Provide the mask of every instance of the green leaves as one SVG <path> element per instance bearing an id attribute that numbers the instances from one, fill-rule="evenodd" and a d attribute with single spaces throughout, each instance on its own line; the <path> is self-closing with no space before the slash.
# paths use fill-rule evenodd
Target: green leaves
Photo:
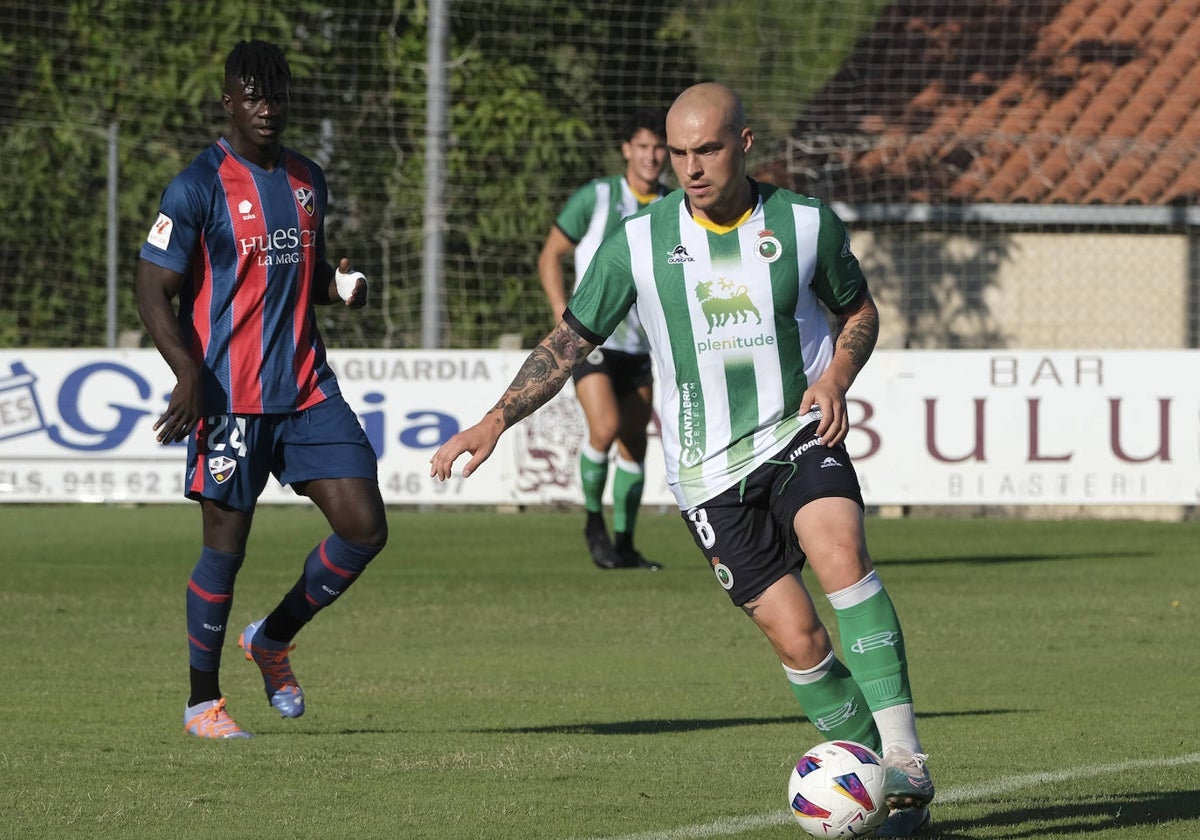
<path id="1" fill-rule="evenodd" d="M 137 254 L 167 182 L 225 129 L 219 100 L 224 57 L 238 39 L 256 37 L 283 45 L 294 73 L 292 119 L 284 142 L 325 166 L 332 194 L 326 229 L 331 250 L 367 272 L 378 292 L 370 309 L 353 314 L 322 312 L 328 341 L 349 346 L 413 346 L 421 341 L 422 244 L 424 229 L 428 4 L 422 0 L 295 0 L 284 7 L 255 0 L 174 0 L 153 4 L 113 0 L 14 0 L 0 9 L 0 176 L 7 188 L 0 192 L 0 300 L 12 314 L 0 322 L 0 340 L 12 346 L 102 345 L 105 337 L 107 134 L 111 122 L 119 125 L 119 330 L 141 329 L 130 292 Z M 562 202 L 581 182 L 621 169 L 616 127 L 629 111 L 644 106 L 667 107 L 681 88 L 707 77 L 730 82 L 746 94 L 761 142 L 787 128 L 804 96 L 830 73 L 880 0 L 856 0 L 822 9 L 797 8 L 792 0 L 645 4 L 634 0 L 467 0 L 449 4 L 447 57 L 449 125 L 444 147 L 444 345 L 455 347 L 491 346 L 502 333 L 520 331 L 532 343 L 545 331 L 545 304 L 536 273 L 536 256 Z"/>

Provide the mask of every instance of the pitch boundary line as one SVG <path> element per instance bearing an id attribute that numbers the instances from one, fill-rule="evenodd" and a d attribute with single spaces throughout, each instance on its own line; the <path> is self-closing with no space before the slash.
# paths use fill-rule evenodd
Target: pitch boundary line
<path id="1" fill-rule="evenodd" d="M 936 803 L 947 804 L 979 801 L 1024 788 L 1053 782 L 1068 781 L 1115 774 L 1143 768 L 1180 766 L 1200 763 L 1200 752 L 1170 758 L 1154 759 L 1135 759 L 1117 763 L 1085 766 L 1057 771 L 1025 774 L 987 783 L 954 787 L 938 793 Z M 723 819 L 705 824 L 686 826 L 670 830 L 622 835 L 594 840 L 701 840 L 734 836 L 755 829 L 790 823 L 792 819 L 786 811 Z"/>

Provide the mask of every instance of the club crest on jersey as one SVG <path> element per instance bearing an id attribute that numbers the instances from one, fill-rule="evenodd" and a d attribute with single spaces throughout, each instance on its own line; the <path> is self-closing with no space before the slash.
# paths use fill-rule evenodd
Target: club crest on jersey
<path id="1" fill-rule="evenodd" d="M 305 187 L 300 187 L 295 190 L 294 194 L 300 207 L 311 217 L 315 211 L 315 197 L 313 191 Z"/>
<path id="2" fill-rule="evenodd" d="M 236 469 L 237 463 L 234 459 L 224 456 L 216 456 L 208 460 L 208 470 L 213 479 L 219 484 L 223 484 L 232 476 Z"/>
<path id="3" fill-rule="evenodd" d="M 754 253 L 757 259 L 768 264 L 775 262 L 782 256 L 782 244 L 774 235 L 772 230 L 763 230 L 758 233 L 758 238 L 754 247 Z"/>

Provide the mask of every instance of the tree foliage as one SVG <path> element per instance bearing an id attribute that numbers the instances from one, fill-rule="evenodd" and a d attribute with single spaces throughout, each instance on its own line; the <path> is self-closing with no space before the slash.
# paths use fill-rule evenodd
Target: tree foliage
<path id="1" fill-rule="evenodd" d="M 249 0 L 141 4 L 132 27 L 129 4 L 120 0 L 73 0 L 61 4 L 19 3 L 6 16 L 0 39 L 0 72 L 15 106 L 0 117 L 0 178 L 21 188 L 0 191 L 0 214 L 7 222 L 0 230 L 0 300 L 0 344 L 78 346 L 103 344 L 106 330 L 108 137 L 111 125 L 117 128 L 119 187 L 117 202 L 119 239 L 118 328 L 138 327 L 131 282 L 138 248 L 153 218 L 159 194 L 169 179 L 218 133 L 217 102 L 225 53 L 242 33 L 261 32 L 279 37 L 290 30 L 288 17 Z M 297 10 L 318 8 L 317 4 L 300 2 Z"/>
<path id="2" fill-rule="evenodd" d="M 836 3 L 789 0 L 756 0 L 753 13 L 748 13 L 747 4 L 719 0 L 697 0 L 675 8 L 661 34 L 665 39 L 693 44 L 696 54 L 704 57 L 705 79 L 731 85 L 741 94 L 760 149 L 766 152 L 778 146 L 789 134 L 807 101 L 834 74 L 866 26 L 889 4 L 890 0 L 840 0 Z"/>
<path id="3" fill-rule="evenodd" d="M 372 278 L 377 304 L 358 317 L 322 310 L 323 330 L 340 346 L 414 347 L 420 343 L 421 255 L 424 225 L 428 5 L 422 0 L 295 1 L 284 4 L 251 0 L 13 0 L 0 13 L 0 75 L 9 103 L 0 107 L 0 176 L 9 188 L 0 192 L 0 346 L 88 346 L 105 342 L 107 137 L 111 125 L 119 134 L 118 330 L 140 329 L 131 286 L 138 252 L 167 182 L 224 129 L 219 100 L 223 58 L 238 39 L 258 36 L 284 46 L 294 73 L 292 120 L 285 142 L 325 166 L 332 191 L 327 231 L 333 258 L 348 256 Z M 583 182 L 619 168 L 617 125 L 630 110 L 643 106 L 666 107 L 681 88 L 706 78 L 728 80 L 746 93 L 753 109 L 780 115 L 770 131 L 783 131 L 793 103 L 762 99 L 749 81 L 758 73 L 787 78 L 812 55 L 792 55 L 783 43 L 760 49 L 731 49 L 768 17 L 806 20 L 822 13 L 814 3 L 797 12 L 789 0 L 756 2 L 644 3 L 622 0 L 463 0 L 449 5 L 449 128 L 445 139 L 444 320 L 446 346 L 487 346 L 503 333 L 520 333 L 528 344 L 545 332 L 550 320 L 536 276 L 536 254 L 566 194 Z"/>

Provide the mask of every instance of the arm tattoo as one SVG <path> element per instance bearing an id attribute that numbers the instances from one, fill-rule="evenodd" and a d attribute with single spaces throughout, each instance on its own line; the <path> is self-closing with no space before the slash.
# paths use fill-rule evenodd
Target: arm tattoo
<path id="1" fill-rule="evenodd" d="M 877 311 L 872 307 L 862 310 L 843 325 L 843 329 L 838 339 L 838 343 L 849 355 L 856 369 L 863 369 L 873 350 L 879 333 L 879 324 Z"/>
<path id="2" fill-rule="evenodd" d="M 564 385 L 571 372 L 594 346 L 561 321 L 557 328 L 540 343 L 528 356 L 505 393 L 492 409 L 500 411 L 506 429 L 531 414 L 551 399 Z"/>

